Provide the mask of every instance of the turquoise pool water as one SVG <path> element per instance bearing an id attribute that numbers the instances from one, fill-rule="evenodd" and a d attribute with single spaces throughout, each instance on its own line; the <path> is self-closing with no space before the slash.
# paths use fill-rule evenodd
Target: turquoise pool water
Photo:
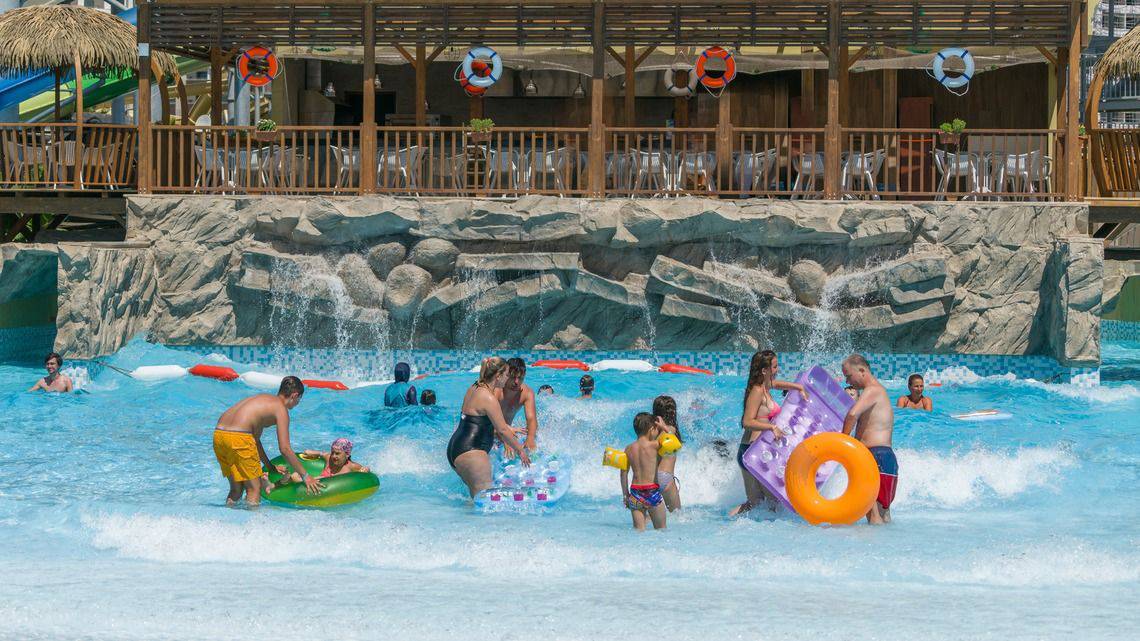
<path id="1" fill-rule="evenodd" d="M 470 374 L 451 374 L 419 382 L 438 392 L 439 408 L 380 409 L 381 387 L 342 392 L 310 391 L 294 413 L 294 446 L 325 447 L 338 435 L 356 441 L 354 458 L 379 472 L 381 492 L 363 504 L 324 513 L 267 506 L 255 511 L 222 508 L 226 486 L 212 457 L 210 434 L 218 414 L 250 389 L 198 378 L 146 385 L 106 370 L 76 396 L 25 395 L 40 369 L 0 364 L 0 593 L 0 639 L 243 639 L 255 637 L 365 639 L 591 639 L 637 635 L 658 639 L 976 639 L 1133 638 L 1140 598 L 1140 343 L 1106 344 L 1102 386 L 1094 389 L 992 378 L 932 390 L 936 413 L 899 413 L 895 436 L 901 471 L 893 526 L 815 529 L 790 516 L 728 519 L 723 514 L 744 496 L 736 462 L 721 455 L 713 440 L 737 441 L 743 378 L 598 372 L 597 400 L 587 404 L 563 396 L 540 399 L 540 444 L 574 457 L 572 488 L 553 513 L 544 516 L 474 515 L 443 454 Z M 687 444 L 676 467 L 686 508 L 663 533 L 635 534 L 620 503 L 617 471 L 600 466 L 601 448 L 629 442 L 632 416 L 662 392 L 676 396 Z M 195 362 L 195 356 L 135 344 L 109 361 L 120 366 Z M 948 411 L 1005 408 L 1015 416 L 1006 422 L 962 423 L 948 418 Z M 574 390 L 577 374 L 531 369 L 529 385 L 552 384 L 561 395 Z M 905 383 L 896 379 L 888 389 L 901 394 Z"/>

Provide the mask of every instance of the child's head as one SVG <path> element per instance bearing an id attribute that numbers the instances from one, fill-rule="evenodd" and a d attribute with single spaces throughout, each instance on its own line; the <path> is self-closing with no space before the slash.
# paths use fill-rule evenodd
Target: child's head
<path id="1" fill-rule="evenodd" d="M 333 441 L 330 450 L 330 462 L 335 465 L 340 466 L 345 464 L 351 457 L 351 452 L 353 448 L 353 444 L 349 439 L 341 437 Z"/>
<path id="2" fill-rule="evenodd" d="M 653 414 L 642 412 L 636 415 L 634 419 L 634 429 L 635 433 L 638 437 L 645 436 L 652 438 L 652 433 L 656 427 L 656 418 Z"/>
<path id="3" fill-rule="evenodd" d="M 420 404 L 425 406 L 432 405 L 436 405 L 436 396 L 433 390 L 427 389 L 422 391 L 420 399 Z"/>
<path id="4" fill-rule="evenodd" d="M 925 385 L 923 377 L 918 374 L 912 374 L 908 379 L 908 388 L 912 396 L 921 396 L 923 393 Z"/>
<path id="5" fill-rule="evenodd" d="M 282 398 L 286 407 L 291 410 L 298 405 L 304 393 L 304 384 L 297 376 L 285 376 L 282 380 L 279 387 L 278 396 Z"/>
<path id="6" fill-rule="evenodd" d="M 595 386 L 594 379 L 588 374 L 580 377 L 579 386 L 580 390 L 583 395 L 589 395 L 593 393 Z"/>
<path id="7" fill-rule="evenodd" d="M 555 395 L 554 388 L 550 385 L 543 385 L 539 387 L 538 392 L 539 395 L 547 394 L 550 395 Z"/>
<path id="8" fill-rule="evenodd" d="M 853 400 L 858 400 L 858 390 L 852 386 L 848 386 L 843 389 L 849 397 Z"/>
<path id="9" fill-rule="evenodd" d="M 675 400 L 670 396 L 662 395 L 655 398 L 653 402 L 652 411 L 653 415 L 661 418 L 668 425 L 675 429 L 677 438 L 683 442 L 678 425 L 677 416 L 677 405 Z"/>

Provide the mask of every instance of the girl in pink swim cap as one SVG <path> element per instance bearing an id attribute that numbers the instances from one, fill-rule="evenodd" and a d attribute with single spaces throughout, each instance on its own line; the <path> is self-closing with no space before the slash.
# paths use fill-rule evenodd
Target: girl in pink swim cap
<path id="1" fill-rule="evenodd" d="M 361 465 L 351 460 L 351 453 L 354 445 L 349 439 L 341 437 L 334 440 L 329 451 L 305 450 L 301 455 L 307 458 L 321 457 L 325 462 L 325 467 L 318 477 L 322 479 L 352 472 L 370 472 L 369 468 Z M 295 482 L 300 478 L 294 473 L 291 480 Z"/>

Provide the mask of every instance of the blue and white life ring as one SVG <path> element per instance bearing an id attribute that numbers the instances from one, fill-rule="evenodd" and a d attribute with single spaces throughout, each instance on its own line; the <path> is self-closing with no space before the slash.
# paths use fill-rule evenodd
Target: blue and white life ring
<path id="1" fill-rule="evenodd" d="M 937 53 L 932 62 L 932 76 L 940 83 L 948 89 L 957 89 L 968 85 L 975 72 L 975 62 L 973 56 L 967 49 L 958 47 L 944 49 Z M 944 72 L 944 62 L 953 57 L 961 58 L 966 68 L 959 76 L 951 77 Z"/>
<path id="2" fill-rule="evenodd" d="M 487 88 L 493 85 L 501 78 L 503 70 L 502 58 L 491 47 L 481 46 L 470 49 L 463 61 L 462 68 L 463 74 L 471 85 L 482 88 Z M 472 65 L 476 59 L 486 59 L 490 61 L 492 69 L 490 75 L 484 77 L 473 72 Z"/>
<path id="3" fill-rule="evenodd" d="M 686 62 L 674 62 L 669 68 L 665 70 L 663 78 L 666 91 L 673 97 L 690 98 L 695 94 L 697 83 L 697 76 L 694 66 Z M 675 84 L 675 74 L 679 71 L 684 71 L 688 73 L 688 84 L 679 86 Z"/>

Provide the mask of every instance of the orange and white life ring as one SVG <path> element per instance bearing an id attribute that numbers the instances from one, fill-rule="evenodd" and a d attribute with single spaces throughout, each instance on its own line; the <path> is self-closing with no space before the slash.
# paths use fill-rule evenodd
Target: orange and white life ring
<path id="1" fill-rule="evenodd" d="M 553 359 L 549 360 L 543 360 L 535 361 L 531 366 L 538 367 L 543 367 L 557 369 L 578 369 L 584 371 L 588 371 L 589 367 L 586 363 L 576 360 L 562 360 Z"/>
<path id="2" fill-rule="evenodd" d="M 195 376 L 210 378 L 223 381 L 233 381 L 238 379 L 239 375 L 234 369 L 227 367 L 202 364 L 199 364 L 189 369 L 189 373 Z"/>
<path id="3" fill-rule="evenodd" d="M 706 89 L 713 90 L 724 89 L 734 78 L 736 74 L 736 63 L 731 53 L 720 46 L 714 46 L 705 50 L 698 58 L 696 64 L 696 73 L 698 80 Z M 706 72 L 706 64 L 711 57 L 723 60 L 725 65 L 723 72 L 719 71 Z"/>
<path id="4" fill-rule="evenodd" d="M 662 364 L 658 369 L 659 372 L 668 373 L 683 373 L 696 374 L 713 375 L 713 372 L 709 370 L 695 367 L 670 363 Z"/>
<path id="5" fill-rule="evenodd" d="M 237 61 L 237 67 L 238 73 L 244 82 L 255 87 L 259 87 L 267 85 L 277 76 L 280 71 L 279 61 L 273 52 L 266 47 L 254 46 L 242 52 Z"/>
<path id="6" fill-rule="evenodd" d="M 484 95 L 487 88 L 472 83 L 470 78 L 464 71 L 464 66 L 461 64 L 456 67 L 453 77 L 460 85 L 469 97 L 480 97 Z M 477 59 L 471 63 L 472 75 L 476 77 L 488 77 L 492 72 L 492 67 L 481 59 Z"/>

